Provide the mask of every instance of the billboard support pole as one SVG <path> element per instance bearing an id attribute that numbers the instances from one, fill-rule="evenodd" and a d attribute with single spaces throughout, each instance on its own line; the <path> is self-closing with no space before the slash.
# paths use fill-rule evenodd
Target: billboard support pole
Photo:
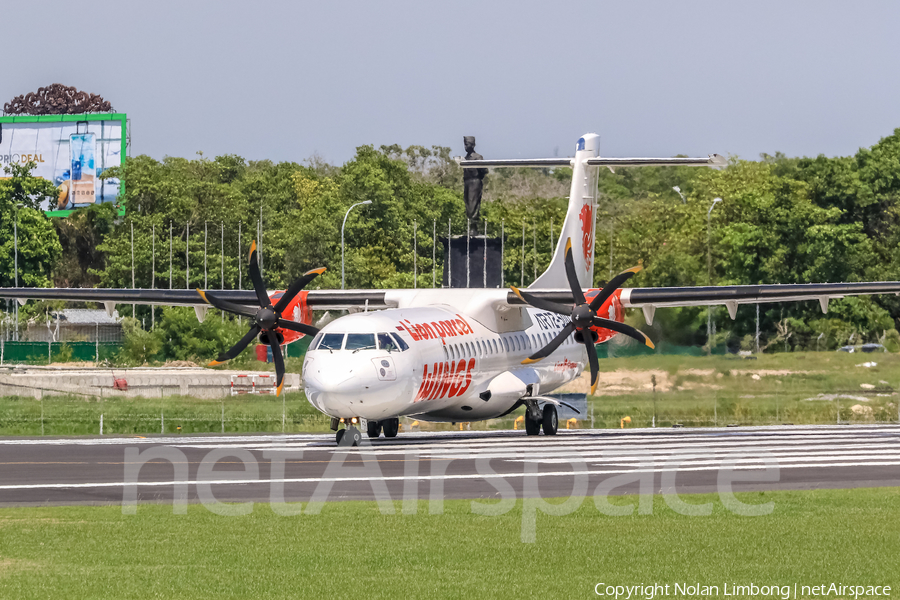
<path id="1" fill-rule="evenodd" d="M 151 289 L 155 289 L 155 223 L 151 223 L 151 238 L 152 242 L 151 249 Z M 151 330 L 155 329 L 155 304 L 151 304 Z"/>
<path id="2" fill-rule="evenodd" d="M 222 222 L 221 225 L 220 253 L 221 276 L 220 285 L 220 289 L 224 290 L 224 222 Z M 221 319 L 224 323 L 224 311 L 220 311 Z"/>
<path id="3" fill-rule="evenodd" d="M 189 274 L 189 229 L 190 225 L 189 220 L 186 224 L 186 289 L 190 289 Z"/>
<path id="4" fill-rule="evenodd" d="M 172 230 L 173 226 L 170 220 L 170 257 L 169 280 L 169 289 L 171 290 L 173 287 L 173 237 Z"/>
<path id="5" fill-rule="evenodd" d="M 18 253 L 17 248 L 17 234 L 18 212 L 18 204 L 15 205 L 14 230 L 14 263 L 15 283 L 15 287 L 18 287 L 18 276 L 17 257 Z M 15 340 L 18 341 L 18 332 L 19 328 L 18 319 L 18 313 L 19 303 L 15 300 L 14 305 L 15 333 Z"/>
<path id="6" fill-rule="evenodd" d="M 132 289 L 135 289 L 135 275 L 134 252 L 134 238 L 133 221 L 130 221 L 131 250 L 131 269 Z M 136 305 L 132 303 L 133 318 L 136 318 Z"/>
<path id="7" fill-rule="evenodd" d="M 204 221 L 204 289 L 208 289 L 208 252 L 207 248 L 208 242 L 208 221 Z"/>

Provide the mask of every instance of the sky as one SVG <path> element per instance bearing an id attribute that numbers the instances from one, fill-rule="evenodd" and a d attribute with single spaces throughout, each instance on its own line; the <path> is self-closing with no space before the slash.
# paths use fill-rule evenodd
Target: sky
<path id="1" fill-rule="evenodd" d="M 72 3 L 54 0 L 45 2 L 7 2 L 0 6 L 0 24 L 5 58 L 0 69 L 0 104 L 54 82 L 101 95 L 131 119 L 132 155 L 147 154 L 154 157 L 237 154 L 249 159 L 302 162 L 314 155 L 336 165 L 352 158 L 358 145 L 444 145 L 463 155 L 462 135 L 476 135 L 478 152 L 489 158 L 570 156 L 581 133 L 600 133 L 602 156 L 736 155 L 749 160 L 778 150 L 790 156 L 849 155 L 899 128 L 900 3 L 807 1 L 701 2 L 588 1 L 442 2 L 177 1 Z"/>

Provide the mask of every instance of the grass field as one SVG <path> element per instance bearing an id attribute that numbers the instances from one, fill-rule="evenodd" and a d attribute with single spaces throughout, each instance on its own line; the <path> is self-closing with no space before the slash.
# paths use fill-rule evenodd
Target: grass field
<path id="1" fill-rule="evenodd" d="M 900 355 L 799 352 L 760 355 L 758 359 L 747 360 L 732 356 L 699 356 L 658 355 L 600 360 L 601 374 L 597 395 L 589 399 L 589 411 L 578 427 L 619 427 L 622 417 L 630 416 L 632 428 L 655 425 L 718 426 L 733 424 L 806 424 L 848 422 L 898 422 L 900 380 Z M 167 398 L 123 399 L 45 396 L 42 402 L 23 398 L 0 398 L 0 435 L 61 435 L 98 434 L 100 415 L 104 415 L 104 434 L 141 434 L 180 431 L 184 433 L 221 432 L 224 411 L 224 432 L 328 432 L 328 420 L 309 404 L 302 393 L 287 393 L 285 400 L 264 396 L 238 396 L 212 400 L 176 396 Z M 521 409 L 506 419 L 470 425 L 476 429 L 494 428 L 509 429 Z M 451 425 L 421 425 L 433 429 L 451 429 Z M 875 361 L 875 367 L 858 366 Z"/>
<path id="2" fill-rule="evenodd" d="M 691 356 L 661 355 L 606 359 L 600 362 L 601 378 L 597 396 L 590 399 L 596 427 L 618 427 L 623 416 L 631 416 L 633 426 L 650 426 L 655 412 L 657 425 L 668 426 L 678 422 L 687 425 L 767 424 L 785 423 L 806 424 L 848 422 L 897 422 L 900 381 L 900 355 L 887 353 L 853 354 L 834 352 L 799 352 L 760 355 L 752 360 L 731 356 L 695 357 Z M 657 380 L 657 392 L 653 393 L 652 376 Z M 868 363 L 876 366 L 860 366 Z"/>
<path id="3" fill-rule="evenodd" d="M 535 544 L 520 542 L 521 506 L 500 518 L 474 515 L 468 501 L 447 501 L 444 516 L 429 515 L 424 502 L 415 515 L 381 515 L 374 503 L 339 502 L 326 505 L 320 515 L 276 516 L 267 505 L 257 504 L 250 516 L 218 517 L 199 505 L 190 506 L 187 515 L 173 515 L 171 505 L 141 505 L 136 515 L 122 515 L 119 506 L 0 509 L 0 598 L 114 598 L 118 599 L 177 598 L 550 598 L 594 597 L 594 586 L 601 582 L 614 585 L 694 583 L 709 585 L 814 585 L 835 583 L 892 586 L 895 597 L 900 587 L 897 557 L 900 552 L 900 489 L 883 489 L 753 493 L 737 495 L 747 503 L 775 502 L 774 513 L 759 517 L 735 517 L 713 496 L 684 496 L 688 502 L 716 502 L 712 516 L 694 518 L 673 513 L 657 495 L 652 515 L 617 517 L 602 516 L 589 499 L 570 516 L 538 516 Z M 613 503 L 636 504 L 634 496 L 613 499 Z"/>

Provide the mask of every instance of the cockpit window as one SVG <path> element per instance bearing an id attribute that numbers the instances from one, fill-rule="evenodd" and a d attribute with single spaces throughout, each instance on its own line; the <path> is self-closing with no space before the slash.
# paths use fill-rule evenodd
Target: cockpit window
<path id="1" fill-rule="evenodd" d="M 325 333 L 323 336 L 317 348 L 319 350 L 340 350 L 342 347 L 345 334 L 341 333 Z"/>
<path id="2" fill-rule="evenodd" d="M 347 335 L 347 339 L 345 347 L 346 350 L 354 350 L 374 349 L 376 348 L 375 341 L 375 334 L 371 333 L 358 334 L 350 333 Z"/>
<path id="3" fill-rule="evenodd" d="M 408 344 L 402 339 L 402 337 L 396 334 L 392 333 L 391 336 L 397 343 L 398 347 L 400 348 L 401 352 L 408 350 L 409 348 Z"/>
<path id="4" fill-rule="evenodd" d="M 322 338 L 323 334 L 322 333 L 318 333 L 314 338 L 310 344 L 308 348 L 310 350 L 315 350 L 317 347 Z"/>
<path id="5" fill-rule="evenodd" d="M 379 333 L 376 335 L 379 349 L 388 351 L 389 352 L 395 351 L 399 351 L 399 346 L 388 333 Z"/>

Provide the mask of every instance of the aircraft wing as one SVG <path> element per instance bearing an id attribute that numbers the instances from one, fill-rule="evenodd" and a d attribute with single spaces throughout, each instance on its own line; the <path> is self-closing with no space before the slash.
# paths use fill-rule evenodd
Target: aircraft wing
<path id="1" fill-rule="evenodd" d="M 1 288 L 0 298 L 16 299 L 23 304 L 28 300 L 56 300 L 103 303 L 110 314 L 113 310 L 116 304 L 209 307 L 195 289 L 127 289 L 105 288 Z M 341 310 L 367 307 L 373 310 L 387 308 L 385 300 L 385 290 L 310 290 L 305 300 L 308 307 L 317 310 Z M 258 307 L 258 301 L 253 290 L 206 290 L 214 293 L 218 298 L 242 305 Z"/>
<path id="2" fill-rule="evenodd" d="M 642 308 L 648 323 L 652 323 L 656 308 L 725 305 L 733 319 L 740 304 L 773 303 L 818 300 L 823 312 L 827 312 L 829 299 L 855 295 L 888 294 L 900 295 L 900 282 L 861 282 L 856 283 L 790 284 L 691 287 L 627 288 L 621 289 L 620 300 L 625 308 Z M 103 303 L 110 315 L 117 304 L 129 304 L 175 306 L 189 306 L 204 310 L 208 306 L 195 290 L 91 288 L 2 288 L 0 298 L 16 299 L 23 304 L 28 300 L 55 300 Z M 310 290 L 306 299 L 306 305 L 313 310 L 351 310 L 362 309 L 377 310 L 394 307 L 397 299 L 391 300 L 398 290 L 355 290 Z M 252 290 L 208 290 L 221 299 L 252 307 L 258 306 L 255 294 Z M 571 292 L 567 290 L 528 290 L 532 295 L 559 303 L 569 304 L 573 302 Z M 511 306 L 525 305 L 523 301 L 512 292 L 507 292 L 504 303 Z"/>
<path id="3" fill-rule="evenodd" d="M 634 288 L 622 288 L 620 299 L 625 308 L 642 308 L 648 324 L 652 324 L 655 309 L 662 307 L 678 307 L 723 305 L 727 307 L 731 318 L 735 318 L 738 306 L 742 304 L 773 303 L 818 300 L 823 313 L 827 313 L 829 299 L 856 295 L 889 294 L 900 295 L 900 281 L 887 282 L 788 284 L 686 287 Z M 556 291 L 529 290 L 533 295 L 561 303 L 572 303 L 571 292 L 562 290 Z M 523 304 L 514 294 L 509 293 L 508 304 Z"/>

